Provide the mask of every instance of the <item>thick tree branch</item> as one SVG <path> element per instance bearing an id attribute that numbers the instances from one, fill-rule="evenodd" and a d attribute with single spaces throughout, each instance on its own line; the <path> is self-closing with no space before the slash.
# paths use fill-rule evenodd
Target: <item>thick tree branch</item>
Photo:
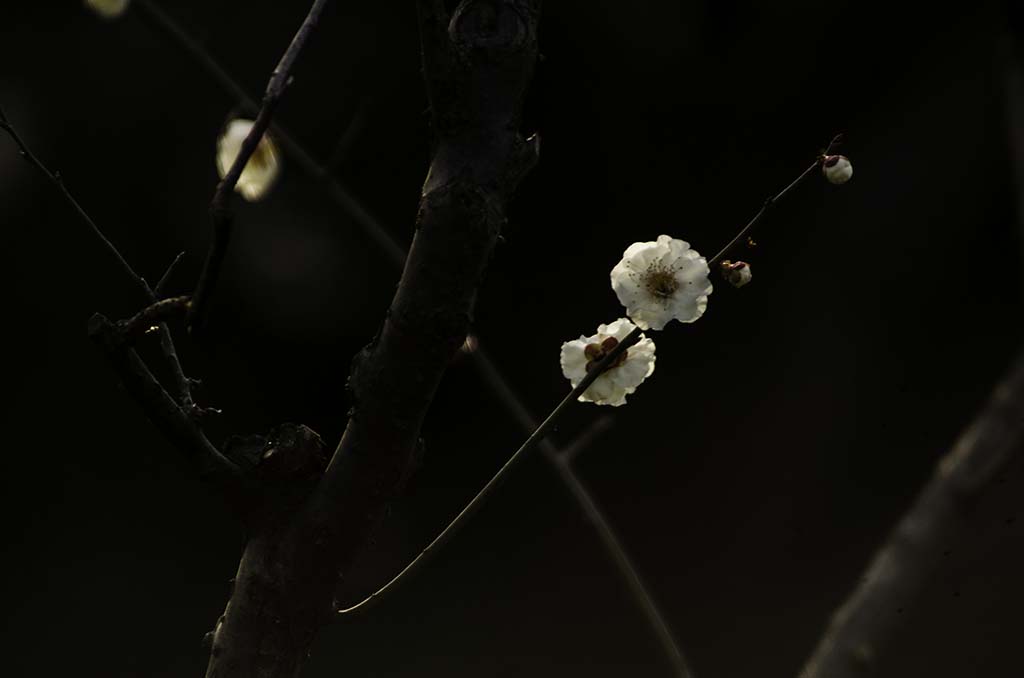
<path id="1" fill-rule="evenodd" d="M 894 609 L 906 605 L 918 594 L 944 552 L 971 524 L 972 506 L 981 499 L 1011 461 L 1024 450 L 1024 357 L 1022 353 L 995 390 L 989 402 L 947 455 L 940 460 L 931 479 L 872 560 L 860 584 L 834 615 L 825 634 L 800 674 L 801 678 L 855 678 L 875 674 L 875 658 L 900 621 Z"/>
<path id="2" fill-rule="evenodd" d="M 354 359 L 349 385 L 355 407 L 327 470 L 302 511 L 272 517 L 250 538 L 236 576 L 235 590 L 213 638 L 208 678 L 297 676 L 315 631 L 333 618 L 335 581 L 361 550 L 411 471 L 417 447 L 420 425 L 445 370 L 467 335 L 477 288 L 505 220 L 505 204 L 536 153 L 518 133 L 519 113 L 537 56 L 538 3 L 521 0 L 464 0 L 450 24 L 448 56 L 436 60 L 430 44 L 424 46 L 424 72 L 438 140 L 417 216 L 417 230 L 398 289 L 377 339 Z"/>

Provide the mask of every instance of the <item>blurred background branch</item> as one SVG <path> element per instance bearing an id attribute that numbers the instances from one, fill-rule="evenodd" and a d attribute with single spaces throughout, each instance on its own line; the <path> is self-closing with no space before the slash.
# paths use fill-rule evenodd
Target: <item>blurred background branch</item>
<path id="1" fill-rule="evenodd" d="M 880 652 L 903 621 L 903 609 L 914 605 L 918 596 L 943 559 L 943 555 L 959 545 L 965 532 L 982 528 L 977 519 L 976 507 L 1003 477 L 1011 463 L 1018 460 L 1024 450 L 1024 354 L 1020 354 L 994 390 L 990 400 L 960 437 L 952 450 L 938 462 L 933 476 L 910 509 L 900 520 L 885 543 L 874 556 L 857 587 L 834 615 L 824 636 L 800 674 L 801 678 L 855 678 L 877 674 L 876 661 Z"/>

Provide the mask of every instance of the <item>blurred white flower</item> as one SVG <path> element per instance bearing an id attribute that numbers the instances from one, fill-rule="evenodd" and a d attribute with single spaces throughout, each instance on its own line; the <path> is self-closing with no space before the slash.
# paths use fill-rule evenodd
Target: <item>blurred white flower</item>
<path id="1" fill-rule="evenodd" d="M 628 316 L 642 329 L 661 330 L 672 318 L 686 323 L 695 321 L 705 312 L 708 296 L 713 289 L 709 279 L 710 270 L 705 259 L 685 242 L 661 234 L 655 242 L 634 243 L 625 250 L 623 258 L 611 271 L 611 284 L 620 302 L 625 306 Z"/>
<path id="2" fill-rule="evenodd" d="M 653 373 L 655 366 L 655 346 L 652 340 L 641 335 L 639 342 L 625 350 L 610 367 L 595 380 L 579 398 L 580 402 L 592 402 L 602 405 L 620 406 L 626 402 L 626 396 L 633 393 L 642 382 Z M 562 345 L 560 361 L 564 375 L 575 388 L 589 371 L 622 340 L 636 328 L 628 319 L 623 318 L 606 325 L 602 324 L 597 329 L 597 334 L 566 342 Z"/>
<path id="3" fill-rule="evenodd" d="M 853 170 L 851 162 L 845 156 L 839 155 L 829 155 L 824 158 L 822 162 L 822 170 L 824 175 L 829 182 L 837 185 L 846 183 L 853 176 Z"/>
<path id="4" fill-rule="evenodd" d="M 721 262 L 721 269 L 723 277 L 732 285 L 737 288 L 744 286 L 752 280 L 752 273 L 750 265 L 747 262 L 726 260 Z"/>
<path id="5" fill-rule="evenodd" d="M 257 201 L 263 198 L 276 180 L 280 171 L 278 149 L 269 136 L 265 134 L 246 164 L 234 189 L 249 201 Z M 250 120 L 242 119 L 234 119 L 227 125 L 218 141 L 216 158 L 219 175 L 222 180 L 230 169 L 254 123 Z"/>
<path id="6" fill-rule="evenodd" d="M 118 17 L 127 9 L 130 0 L 85 0 L 85 5 L 104 18 L 111 19 Z"/>

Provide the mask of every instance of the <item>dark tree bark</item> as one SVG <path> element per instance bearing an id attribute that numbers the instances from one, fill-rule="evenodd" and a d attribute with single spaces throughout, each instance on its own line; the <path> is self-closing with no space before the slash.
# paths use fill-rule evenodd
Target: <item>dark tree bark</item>
<path id="1" fill-rule="evenodd" d="M 319 455 L 319 439 L 307 429 L 294 428 L 257 442 L 257 464 L 261 469 L 270 459 L 287 472 L 271 477 L 249 522 L 250 536 L 237 573 L 234 591 L 213 635 L 207 678 L 280 678 L 298 675 L 316 631 L 333 618 L 336 581 L 366 542 L 413 467 L 421 422 L 446 368 L 466 337 L 478 286 L 505 220 L 505 206 L 519 181 L 537 160 L 537 140 L 525 140 L 518 132 L 522 102 L 536 62 L 539 0 L 464 0 L 449 19 L 441 0 L 419 1 L 424 73 L 437 141 L 416 220 L 417 230 L 397 293 L 377 338 L 355 358 L 349 384 L 355 407 L 341 441 L 322 477 L 310 479 Z"/>

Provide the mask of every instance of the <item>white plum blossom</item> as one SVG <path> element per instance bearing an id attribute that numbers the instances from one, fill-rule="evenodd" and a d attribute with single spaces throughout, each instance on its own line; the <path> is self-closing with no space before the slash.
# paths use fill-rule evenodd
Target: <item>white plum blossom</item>
<path id="1" fill-rule="evenodd" d="M 848 182 L 853 174 L 853 170 L 851 162 L 845 156 L 839 155 L 829 155 L 824 158 L 822 162 L 822 171 L 825 177 L 830 183 L 839 185 Z"/>
<path id="2" fill-rule="evenodd" d="M 709 280 L 710 269 L 705 259 L 684 241 L 661 234 L 656 241 L 634 243 L 625 250 L 622 260 L 611 271 L 612 287 L 631 320 L 642 329 L 661 330 L 672 319 L 687 323 L 697 320 L 705 311 L 708 297 L 713 288 Z"/>
<path id="3" fill-rule="evenodd" d="M 653 373 L 655 366 L 655 346 L 652 340 L 641 335 L 640 341 L 626 349 L 607 370 L 598 377 L 578 399 L 582 402 L 591 402 L 602 405 L 619 406 L 626 402 L 626 396 L 633 393 L 642 382 Z M 611 323 L 599 326 L 595 335 L 566 342 L 562 345 L 560 362 L 564 375 L 575 388 L 592 368 L 637 327 L 627 319 L 621 318 Z"/>
<path id="4" fill-rule="evenodd" d="M 104 18 L 109 19 L 118 18 L 127 8 L 130 0 L 85 0 L 85 5 Z"/>
<path id="5" fill-rule="evenodd" d="M 276 146 L 266 133 L 260 141 L 243 169 L 235 188 L 246 200 L 257 201 L 263 198 L 276 180 L 280 172 L 279 161 L 279 153 Z M 242 119 L 233 119 L 226 127 L 218 140 L 216 160 L 219 176 L 223 179 L 230 169 L 254 123 L 250 120 Z"/>

